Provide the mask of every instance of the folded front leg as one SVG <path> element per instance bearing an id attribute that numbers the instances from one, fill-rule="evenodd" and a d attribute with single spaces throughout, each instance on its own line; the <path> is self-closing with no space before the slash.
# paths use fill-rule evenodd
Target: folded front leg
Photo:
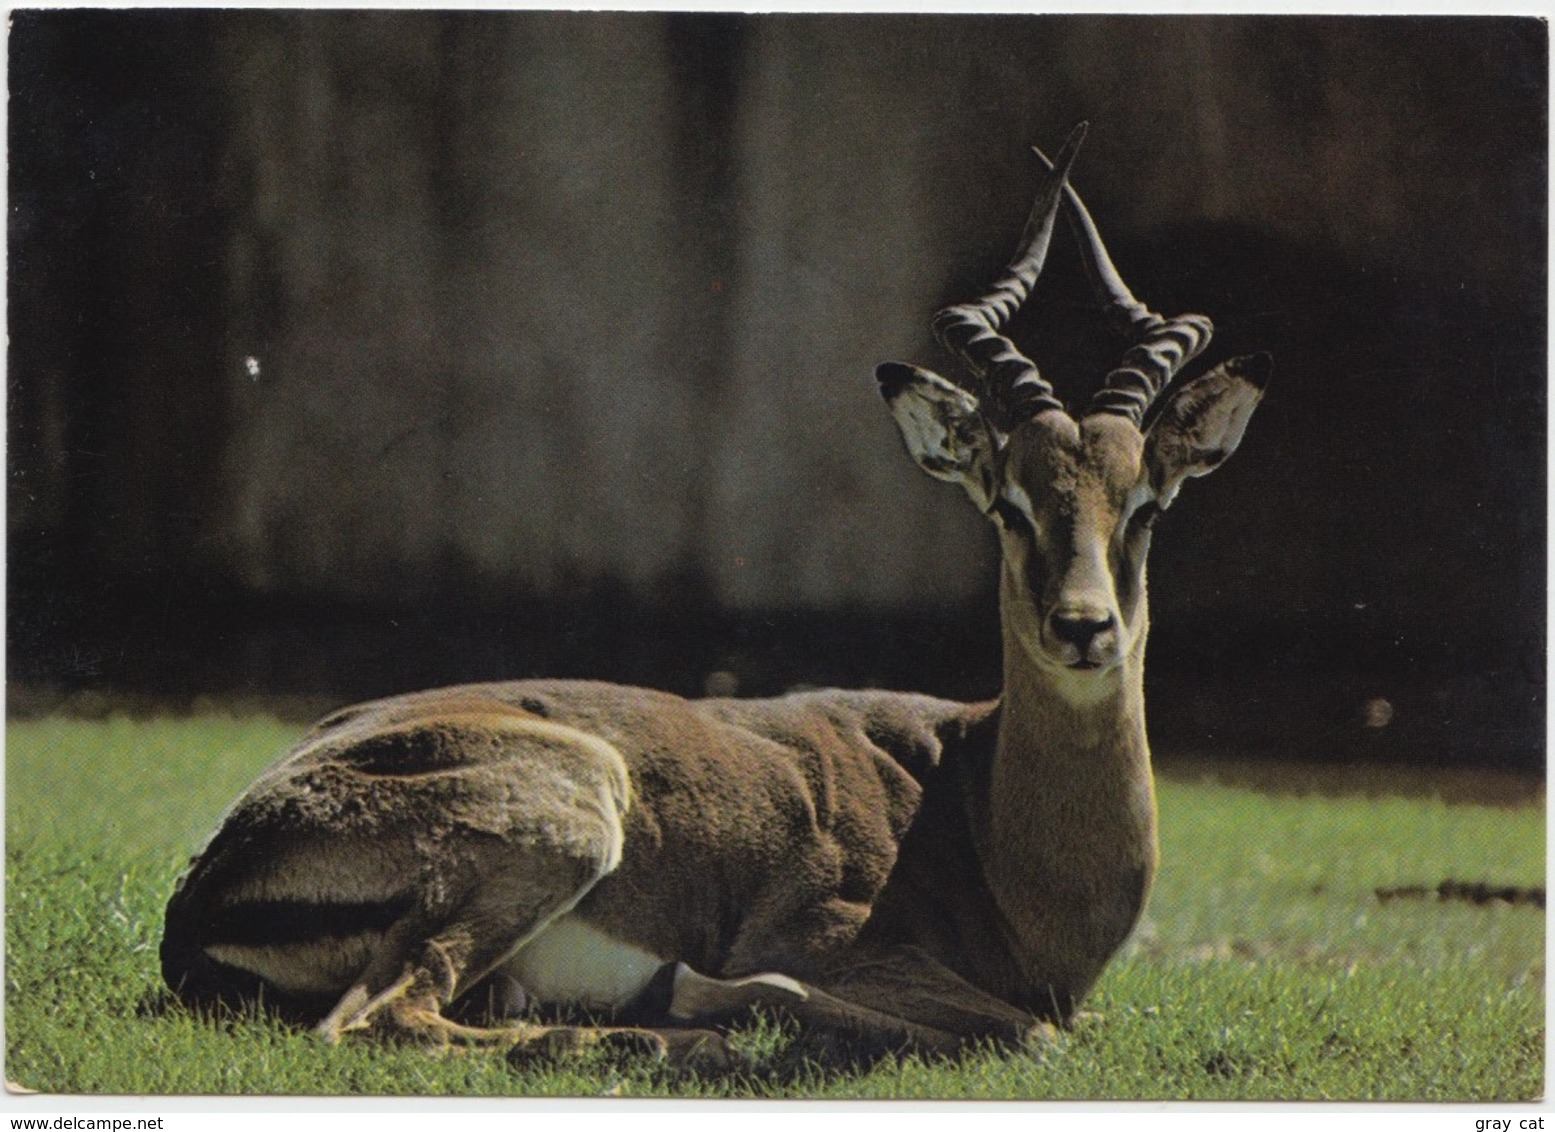
<path id="1" fill-rule="evenodd" d="M 863 950 L 845 963 L 838 965 L 816 982 L 837 997 L 911 1020 L 918 1024 L 957 1036 L 959 1047 L 987 1040 L 1019 1049 L 1054 1042 L 1059 1031 L 1050 1023 L 979 988 L 919 948 L 910 946 Z"/>
<path id="2" fill-rule="evenodd" d="M 804 1047 L 829 1051 L 818 1059 L 844 1063 L 868 1062 L 893 1053 L 955 1054 L 969 1039 L 969 1034 L 944 1027 L 945 1013 L 910 1016 L 885 994 L 886 984 L 877 979 L 864 988 L 868 993 L 856 993 L 867 977 L 863 971 L 852 972 L 855 980 L 823 985 L 802 982 L 779 972 L 761 972 L 743 977 L 719 979 L 700 974 L 682 963 L 676 969 L 668 1015 L 671 1019 L 697 1025 L 725 1025 L 753 1007 L 775 1008 L 793 1017 L 808 1034 Z M 968 1017 L 955 1016 L 952 1020 L 967 1025 Z"/>

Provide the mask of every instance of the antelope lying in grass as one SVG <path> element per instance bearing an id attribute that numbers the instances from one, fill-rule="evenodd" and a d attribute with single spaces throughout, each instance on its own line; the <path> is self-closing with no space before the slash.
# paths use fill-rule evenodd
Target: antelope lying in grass
<path id="1" fill-rule="evenodd" d="M 1235 359 L 1168 390 L 1175 373 L 1207 345 L 1212 324 L 1199 314 L 1167 320 L 1134 300 L 1066 177 L 1084 130 L 1079 128 L 1050 167 L 1013 263 L 983 298 L 938 313 L 935 333 L 976 375 L 967 388 L 905 363 L 880 365 L 877 377 L 911 454 L 928 474 L 958 484 L 999 529 L 1004 691 L 999 701 L 969 705 L 890 691 L 821 691 L 759 701 L 685 699 L 655 691 L 584 682 L 493 683 L 426 692 L 348 708 L 325 718 L 240 798 L 173 894 L 160 953 L 165 979 L 189 1003 L 263 999 L 331 1039 L 367 1027 L 442 1040 L 499 1041 L 534 1051 L 621 1042 L 711 1067 L 729 1056 L 718 1028 L 757 1004 L 779 1007 L 853 1057 L 904 1049 L 942 1055 L 987 1038 L 1018 1046 L 1065 1024 L 1140 917 L 1157 863 L 1155 800 L 1143 717 L 1142 670 L 1147 624 L 1144 563 L 1154 521 L 1188 477 L 1206 474 L 1235 450 L 1269 371 L 1267 355 Z M 1001 331 L 1039 276 L 1060 207 L 1066 207 L 1101 304 L 1132 345 L 1081 414 L 1074 417 Z M 527 1020 L 524 1005 L 592 1010 L 610 1026 L 558 1026 Z M 457 1020 L 462 1002 L 507 1005 L 476 1025 Z"/>

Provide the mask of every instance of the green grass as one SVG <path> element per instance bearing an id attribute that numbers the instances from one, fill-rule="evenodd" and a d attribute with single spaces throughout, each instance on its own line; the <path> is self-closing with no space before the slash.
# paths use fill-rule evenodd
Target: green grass
<path id="1" fill-rule="evenodd" d="M 1543 805 L 1493 807 L 1399 798 L 1270 796 L 1210 782 L 1161 782 L 1163 867 L 1146 921 L 1086 1004 L 1098 1015 L 1048 1050 L 975 1056 L 954 1064 L 890 1063 L 860 1075 L 800 1080 L 791 1091 L 833 1097 L 1510 1100 L 1543 1094 L 1544 912 L 1530 905 L 1377 898 L 1374 890 L 1450 879 L 1521 885 L 1544 884 Z M 583 1065 L 549 1073 L 510 1070 L 498 1052 L 435 1053 L 351 1041 L 333 1049 L 256 1019 L 209 1022 L 163 1007 L 155 959 L 162 909 L 174 878 L 238 792 L 300 729 L 265 719 L 192 719 L 18 722 L 7 727 L 6 1077 L 30 1089 L 76 1093 L 151 1093 L 618 1095 L 774 1095 L 771 1084 L 672 1081 L 646 1066 Z M 793 1034 L 760 1018 L 738 1036 L 761 1064 L 775 1060 Z"/>

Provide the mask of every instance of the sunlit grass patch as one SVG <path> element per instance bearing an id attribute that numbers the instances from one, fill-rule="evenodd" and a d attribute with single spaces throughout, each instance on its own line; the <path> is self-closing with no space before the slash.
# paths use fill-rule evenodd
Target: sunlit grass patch
<path id="1" fill-rule="evenodd" d="M 1163 867 L 1146 921 L 1086 1004 L 1097 1015 L 1049 1049 L 970 1056 L 957 1063 L 891 1062 L 852 1076 L 769 1072 L 792 1060 L 793 1026 L 757 1018 L 734 1037 L 754 1061 L 753 1074 L 719 1082 L 676 1081 L 650 1065 L 586 1063 L 558 1069 L 512 1069 L 498 1050 L 448 1053 L 349 1041 L 333 1048 L 256 1018 L 200 1019 L 169 1003 L 159 984 L 156 953 L 163 906 L 179 871 L 241 788 L 301 730 L 273 720 L 210 717 L 157 721 L 40 721 L 12 724 L 7 731 L 7 1077 L 27 1087 L 54 1092 L 626 1096 L 767 1096 L 1041 1098 L 1510 1100 L 1537 1097 L 1543 1091 L 1543 909 L 1526 904 L 1437 900 L 1434 887 L 1449 878 L 1531 888 L 1544 886 L 1543 805 L 1492 807 L 1414 798 L 1272 796 L 1208 782 L 1161 783 Z M 1410 886 L 1430 890 L 1418 899 L 1379 899 L 1377 890 Z"/>

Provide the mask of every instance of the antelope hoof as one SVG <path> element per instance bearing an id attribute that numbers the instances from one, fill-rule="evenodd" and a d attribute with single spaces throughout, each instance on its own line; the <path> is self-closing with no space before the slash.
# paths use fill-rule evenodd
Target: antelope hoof
<path id="1" fill-rule="evenodd" d="M 408 969 L 401 977 L 376 995 L 370 994 L 365 983 L 358 983 L 349 988 L 329 1014 L 314 1029 L 314 1034 L 329 1044 L 336 1044 L 345 1033 L 377 1026 L 390 1009 L 403 1007 L 416 981 L 417 973 Z"/>

